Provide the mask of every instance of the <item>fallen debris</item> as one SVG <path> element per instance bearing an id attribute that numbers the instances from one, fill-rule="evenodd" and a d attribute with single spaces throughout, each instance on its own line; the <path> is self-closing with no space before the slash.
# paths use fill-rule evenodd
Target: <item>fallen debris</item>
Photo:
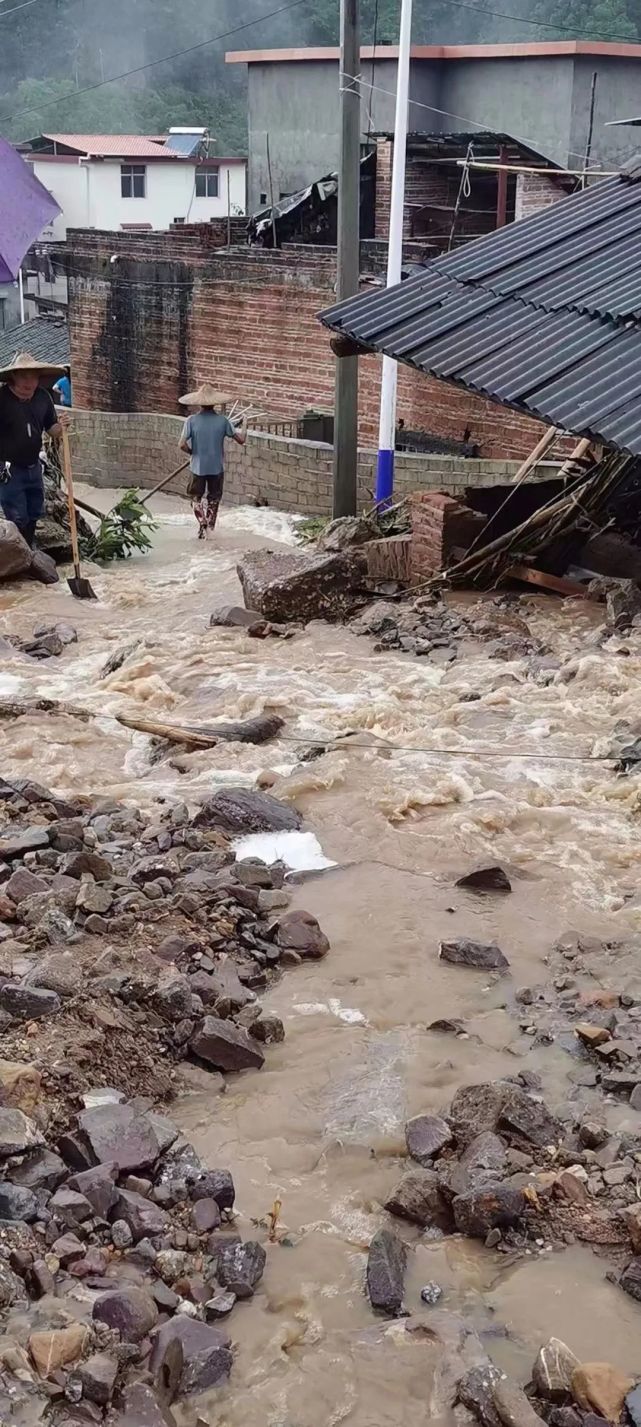
<path id="1" fill-rule="evenodd" d="M 258 611 L 265 620 L 277 623 L 306 622 L 312 619 L 343 620 L 350 617 L 364 601 L 362 582 L 362 563 L 356 553 L 341 553 L 273 552 L 263 550 L 246 553 L 237 568 L 246 608 Z"/>
<path id="2" fill-rule="evenodd" d="M 466 966 L 484 970 L 497 969 L 503 970 L 509 967 L 509 962 L 505 955 L 495 943 L 489 944 L 480 943 L 467 938 L 461 938 L 451 941 L 441 942 L 439 948 L 439 958 L 451 964 Z"/>

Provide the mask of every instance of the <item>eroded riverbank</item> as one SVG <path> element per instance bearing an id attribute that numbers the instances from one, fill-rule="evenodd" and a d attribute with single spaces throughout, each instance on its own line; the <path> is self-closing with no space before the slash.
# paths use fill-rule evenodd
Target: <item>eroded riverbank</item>
<path id="1" fill-rule="evenodd" d="M 96 577 L 99 606 L 77 606 L 63 589 L 47 592 L 47 617 L 74 619 L 80 643 L 55 660 L 34 667 L 17 657 L 4 661 L 0 682 L 4 694 L 71 698 L 97 713 L 95 722 L 79 727 L 57 717 L 0 726 L 1 768 L 42 780 L 62 791 L 107 794 L 150 807 L 159 796 L 190 802 L 226 783 L 256 780 L 300 808 L 336 867 L 298 887 L 294 899 L 317 915 L 333 943 L 330 958 L 288 974 L 263 1000 L 285 1022 L 286 1042 L 270 1048 L 265 1069 L 233 1081 L 214 1103 L 199 1072 L 193 1072 L 175 1113 L 205 1159 L 233 1167 L 243 1237 L 279 1196 L 294 1248 L 271 1245 L 261 1291 L 233 1317 L 238 1354 L 230 1387 L 204 1409 L 182 1408 L 184 1422 L 309 1426 L 348 1419 L 359 1427 L 425 1422 L 433 1364 L 426 1344 L 374 1319 L 362 1293 L 366 1244 L 386 1217 L 380 1206 L 398 1178 L 407 1115 L 445 1107 L 459 1086 L 534 1069 L 552 1106 L 566 1099 L 572 1059 L 555 1039 L 548 1045 L 522 1031 L 514 990 L 549 980 L 545 959 L 566 927 L 625 940 L 637 931 L 638 777 L 616 778 L 609 763 L 574 761 L 606 750 L 615 722 L 636 717 L 641 669 L 639 631 L 602 649 L 590 648 L 598 612 L 531 599 L 518 611 L 560 660 L 550 682 L 531 677 L 527 659 L 501 661 L 476 648 L 448 668 L 374 650 L 349 630 L 312 626 L 287 643 L 250 641 L 243 632 L 206 628 L 211 608 L 237 596 L 234 568 L 238 552 L 263 536 L 247 534 L 237 512 L 228 512 L 219 543 L 199 549 L 179 506 L 158 502 L 166 516 L 153 557 Z M 511 1261 L 466 1240 L 453 1239 L 416 1247 L 407 1279 L 407 1305 L 420 1313 L 420 1285 L 434 1278 L 444 1287 L 443 1307 L 460 1308 L 493 1332 L 487 1344 L 496 1360 L 524 1380 L 541 1338 L 555 1331 L 582 1359 L 607 1356 L 633 1372 L 639 1365 L 639 1307 L 605 1279 L 606 1263 L 580 1244 Z M 228 744 L 151 764 L 148 739 L 116 725 L 112 713 L 136 707 L 187 723 L 275 712 L 286 720 L 282 738 L 264 748 Z M 438 961 L 438 942 L 457 934 L 499 943 L 511 961 L 510 977 L 500 981 Z M 467 866 L 487 858 L 509 867 L 514 891 L 507 899 L 481 899 L 452 885 Z M 1 597 L 4 630 L 26 635 L 42 615 L 43 595 L 31 590 Z M 299 763 L 300 748 L 354 730 L 378 740 L 370 747 L 338 746 L 311 763 Z M 639 1132 L 639 1113 L 613 1099 L 605 1106 L 610 1126 Z M 139 642 L 119 670 L 104 679 L 99 674 L 116 647 Z M 619 986 L 614 961 L 600 981 L 635 994 L 633 957 Z M 465 1035 L 428 1033 L 426 1026 L 441 1017 L 461 1020 Z M 287 523 L 277 520 L 268 536 L 287 534 Z"/>

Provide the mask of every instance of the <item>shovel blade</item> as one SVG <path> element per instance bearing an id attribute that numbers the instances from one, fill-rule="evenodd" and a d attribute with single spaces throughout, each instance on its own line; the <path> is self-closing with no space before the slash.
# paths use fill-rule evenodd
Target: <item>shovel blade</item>
<path id="1" fill-rule="evenodd" d="M 69 577 L 67 583 L 72 594 L 76 599 L 95 600 L 98 598 L 88 579 L 81 577 Z"/>

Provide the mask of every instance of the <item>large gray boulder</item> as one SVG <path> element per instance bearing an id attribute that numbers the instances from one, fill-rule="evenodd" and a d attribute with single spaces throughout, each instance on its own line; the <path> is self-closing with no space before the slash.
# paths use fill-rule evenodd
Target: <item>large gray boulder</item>
<path id="1" fill-rule="evenodd" d="M 259 613 L 266 619 L 274 623 L 305 622 L 317 618 L 333 621 L 349 618 L 362 602 L 363 557 L 357 553 L 309 552 L 277 552 L 258 550 L 247 553 L 236 567 L 246 607 Z"/>
<path id="2" fill-rule="evenodd" d="M 31 566 L 34 554 L 14 523 L 4 519 L 0 519 L 0 580 L 11 579 L 27 573 Z"/>

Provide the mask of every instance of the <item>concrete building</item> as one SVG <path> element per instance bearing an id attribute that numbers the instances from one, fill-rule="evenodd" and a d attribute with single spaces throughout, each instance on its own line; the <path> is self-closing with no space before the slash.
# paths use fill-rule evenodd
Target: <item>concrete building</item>
<path id="1" fill-rule="evenodd" d="M 595 168 L 616 169 L 636 150 L 634 131 L 619 126 L 605 127 L 625 113 L 638 113 L 641 81 L 641 45 L 570 40 L 548 42 L 458 46 L 413 46 L 410 73 L 409 129 L 414 132 L 450 134 L 478 129 L 507 134 L 564 168 L 582 170 L 588 141 L 593 74 L 597 74 L 590 164 Z M 248 204 L 250 212 L 306 186 L 338 163 L 338 48 L 230 52 L 226 62 L 248 66 L 248 117 L 249 139 Z M 362 137 L 393 130 L 398 49 L 388 46 L 362 48 Z"/>
<path id="2" fill-rule="evenodd" d="M 244 158 L 207 156 L 207 131 L 172 130 L 167 138 L 119 135 L 45 134 L 19 147 L 39 178 L 57 200 L 62 211 L 43 239 L 64 239 L 69 228 L 96 228 L 102 230 L 165 230 L 175 223 L 196 223 L 245 214 L 245 162 Z"/>

